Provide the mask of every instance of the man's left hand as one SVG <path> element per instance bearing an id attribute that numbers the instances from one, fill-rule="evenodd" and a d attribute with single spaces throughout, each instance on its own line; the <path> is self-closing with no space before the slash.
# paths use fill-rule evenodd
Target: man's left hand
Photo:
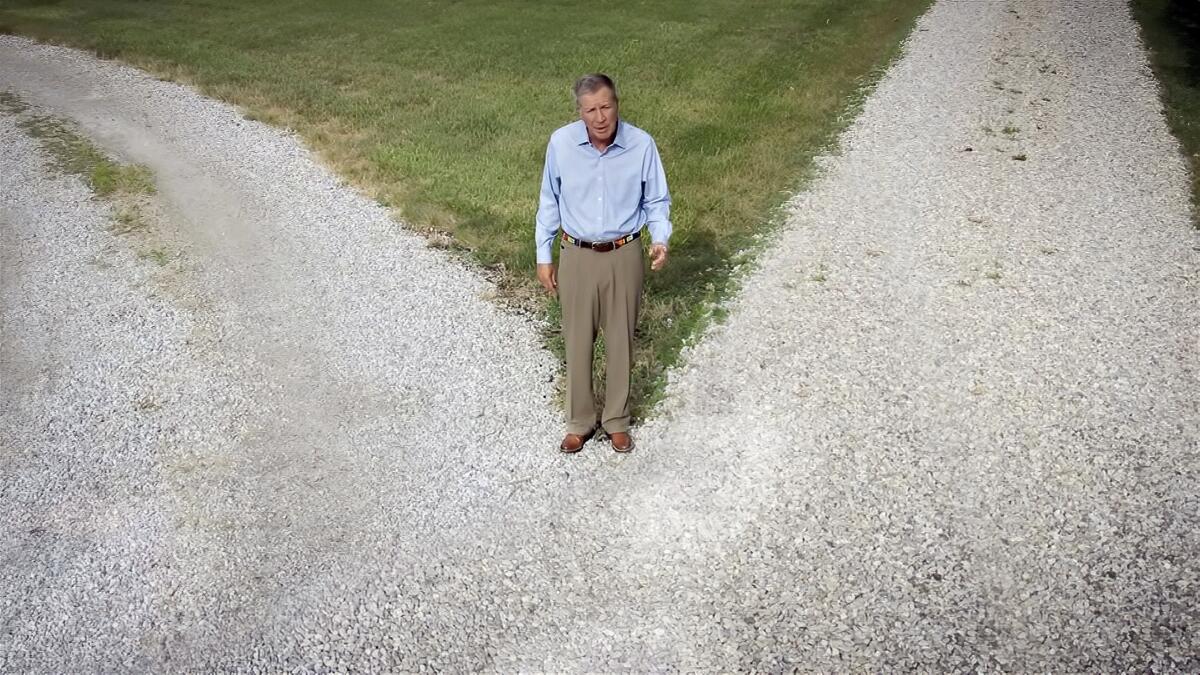
<path id="1" fill-rule="evenodd" d="M 650 249 L 651 265 L 651 270 L 656 271 L 660 270 L 666 265 L 668 257 L 668 249 L 666 244 L 656 243 L 651 245 Z"/>

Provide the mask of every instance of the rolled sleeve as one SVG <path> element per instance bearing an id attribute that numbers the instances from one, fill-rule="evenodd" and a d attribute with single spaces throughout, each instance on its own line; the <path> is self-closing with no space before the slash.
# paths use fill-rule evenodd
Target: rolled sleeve
<path id="1" fill-rule="evenodd" d="M 666 245 L 672 232 L 672 225 L 670 219 L 670 207 L 671 201 L 664 169 L 656 144 L 651 142 L 647 150 L 643 164 L 642 188 L 642 208 L 646 217 L 646 225 L 650 233 L 652 243 Z"/>
<path id="2" fill-rule="evenodd" d="M 547 144 L 544 169 L 542 177 L 538 209 L 535 220 L 535 233 L 536 259 L 538 264 L 547 264 L 552 262 L 552 246 L 555 235 L 560 225 L 559 199 L 561 192 L 561 181 L 554 155 L 553 142 Z"/>

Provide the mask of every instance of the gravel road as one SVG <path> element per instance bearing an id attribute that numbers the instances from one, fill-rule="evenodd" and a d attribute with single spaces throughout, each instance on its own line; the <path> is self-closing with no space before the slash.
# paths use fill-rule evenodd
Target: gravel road
<path id="1" fill-rule="evenodd" d="M 940 2 L 926 15 L 814 184 L 788 204 L 789 222 L 768 244 L 724 321 L 689 350 L 658 416 L 638 429 L 639 452 L 621 457 L 597 442 L 575 457 L 558 456 L 552 358 L 538 346 L 537 326 L 490 304 L 488 282 L 394 225 L 381 209 L 340 185 L 292 138 L 178 86 L 72 51 L 0 35 L 0 86 L 32 104 L 30 112 L 0 114 L 0 329 L 0 507 L 0 671 L 391 670 L 511 671 L 824 670 L 1200 670 L 1200 237 L 1189 222 L 1185 165 L 1165 126 L 1136 29 L 1123 2 Z M 40 111 L 68 118 L 116 156 L 154 169 L 165 215 L 147 235 L 174 252 L 169 266 L 136 257 L 133 242 L 104 228 L 112 213 L 74 178 L 60 176 L 17 122 Z"/>

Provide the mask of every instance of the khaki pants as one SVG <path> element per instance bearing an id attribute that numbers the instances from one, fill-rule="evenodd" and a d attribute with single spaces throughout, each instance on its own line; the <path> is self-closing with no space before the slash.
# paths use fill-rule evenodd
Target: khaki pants
<path id="1" fill-rule="evenodd" d="M 566 355 L 566 405 L 568 433 L 585 434 L 594 428 L 597 420 L 592 383 L 592 359 L 595 340 L 600 329 L 604 333 L 606 366 L 605 405 L 599 422 L 607 433 L 628 432 L 630 423 L 630 383 L 634 335 L 643 289 L 644 265 L 641 239 L 613 251 L 599 252 L 562 243 L 558 279 L 558 294 L 562 308 L 562 321 Z"/>

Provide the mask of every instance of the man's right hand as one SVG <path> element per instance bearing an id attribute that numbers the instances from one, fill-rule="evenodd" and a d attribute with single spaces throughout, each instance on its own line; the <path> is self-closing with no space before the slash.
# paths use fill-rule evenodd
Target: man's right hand
<path id="1" fill-rule="evenodd" d="M 540 283 L 550 295 L 557 295 L 557 285 L 556 268 L 553 263 L 546 264 L 537 264 L 537 276 Z"/>

